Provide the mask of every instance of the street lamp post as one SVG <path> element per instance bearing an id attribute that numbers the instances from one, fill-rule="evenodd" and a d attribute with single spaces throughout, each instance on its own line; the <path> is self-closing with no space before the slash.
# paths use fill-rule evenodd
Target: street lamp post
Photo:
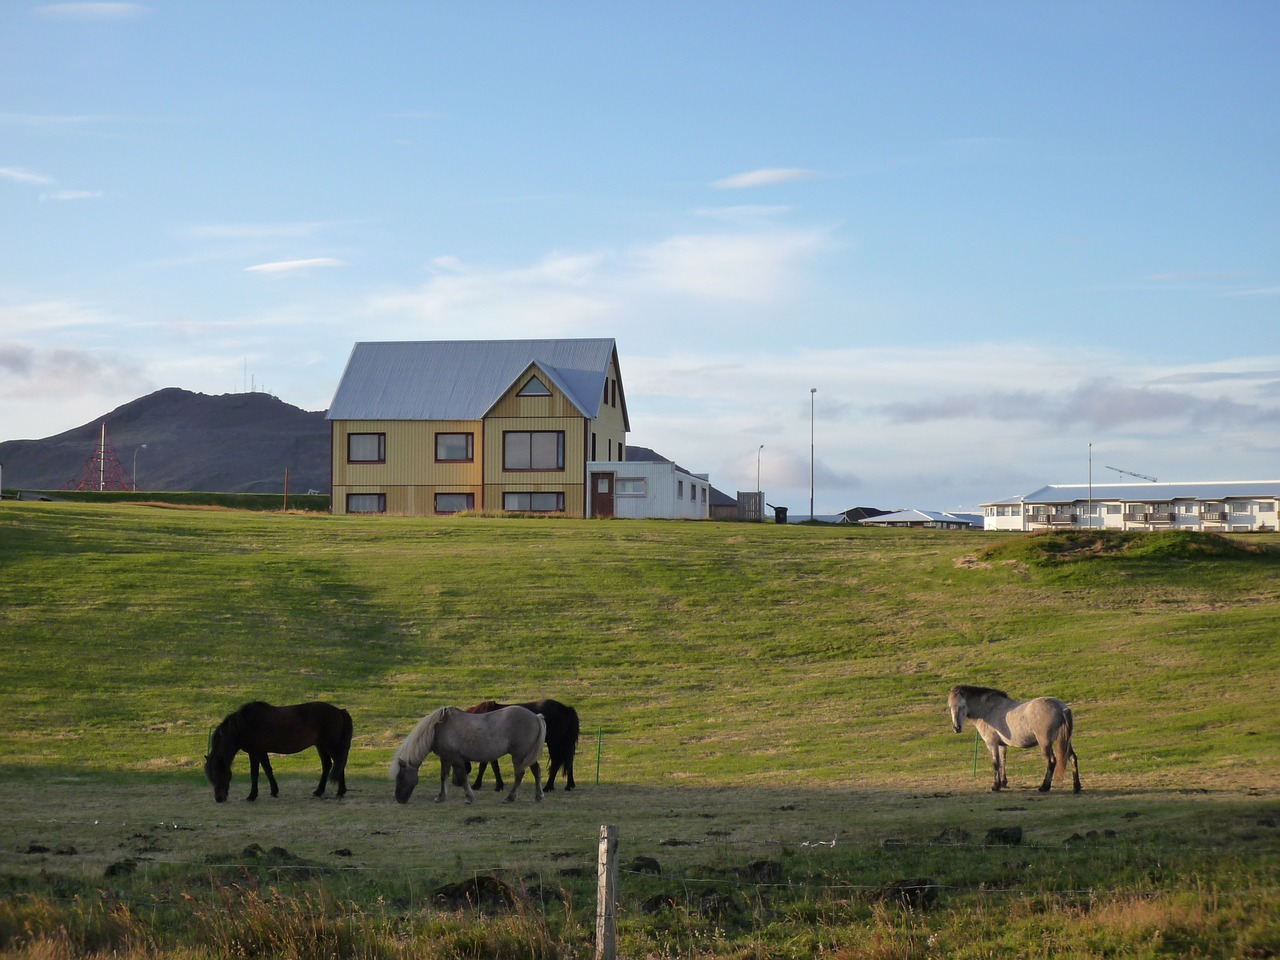
<path id="1" fill-rule="evenodd" d="M 136 447 L 133 457 L 132 476 L 132 491 L 137 492 L 136 473 L 137 457 L 139 450 L 148 448 L 146 444 L 142 444 L 138 447 Z"/>
<path id="2" fill-rule="evenodd" d="M 763 511 L 764 507 L 762 495 L 760 475 L 760 463 L 761 453 L 764 448 L 762 443 L 757 450 L 757 520 L 763 520 Z"/>
<path id="3" fill-rule="evenodd" d="M 812 522 L 814 518 L 814 400 L 816 392 L 816 388 L 811 388 L 810 392 L 811 404 L 811 456 L 810 487 L 810 521 Z"/>

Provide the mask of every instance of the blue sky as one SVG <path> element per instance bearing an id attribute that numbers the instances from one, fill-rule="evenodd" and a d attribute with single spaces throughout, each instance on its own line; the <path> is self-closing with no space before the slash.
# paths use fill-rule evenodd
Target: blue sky
<path id="1" fill-rule="evenodd" d="M 355 340 L 610 336 L 618 342 L 635 443 L 655 448 L 728 491 L 755 489 L 757 464 L 768 501 L 808 512 L 811 451 L 816 513 L 858 505 L 963 510 L 1048 483 L 1087 481 L 1091 443 L 1094 480 L 1123 480 L 1108 465 L 1175 481 L 1280 477 L 1280 57 L 1280 4 L 1258 3 L 431 3 L 427 2 L 11 3 L 0 8 L 0 440 L 53 436 L 164 386 L 217 394 L 257 387 L 308 410 L 325 409 Z"/>

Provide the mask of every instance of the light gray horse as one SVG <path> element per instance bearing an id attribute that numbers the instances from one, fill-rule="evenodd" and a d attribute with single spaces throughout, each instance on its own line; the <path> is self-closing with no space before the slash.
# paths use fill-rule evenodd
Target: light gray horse
<path id="1" fill-rule="evenodd" d="M 1038 746 L 1048 765 L 1039 792 L 1049 792 L 1054 775 L 1061 781 L 1068 759 L 1072 765 L 1073 792 L 1081 792 L 1077 758 L 1071 743 L 1073 720 L 1071 708 L 1064 701 L 1050 697 L 1042 697 L 1023 702 L 1012 699 L 1002 691 L 984 687 L 957 685 L 950 690 L 948 698 L 954 732 L 961 733 L 964 718 L 969 717 L 991 754 L 994 770 L 993 792 L 1008 786 L 1005 761 L 1007 745 L 1022 748 Z"/>
<path id="2" fill-rule="evenodd" d="M 435 802 L 445 801 L 448 775 L 451 770 L 462 771 L 467 804 L 474 802 L 472 787 L 465 777 L 466 762 L 492 762 L 510 753 L 514 768 L 514 783 L 505 800 L 513 803 L 526 769 L 532 772 L 538 802 L 543 798 L 539 759 L 545 743 L 546 723 L 542 716 L 520 706 L 510 706 L 486 714 L 471 714 L 457 707 L 443 707 L 423 718 L 396 751 L 391 763 L 390 775 L 396 780 L 395 795 L 399 803 L 407 803 L 419 779 L 419 767 L 429 753 L 434 753 L 441 759 L 440 790 Z"/>

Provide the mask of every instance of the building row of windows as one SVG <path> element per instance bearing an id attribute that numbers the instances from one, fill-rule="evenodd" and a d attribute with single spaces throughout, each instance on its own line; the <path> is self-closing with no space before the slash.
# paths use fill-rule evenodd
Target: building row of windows
<path id="1" fill-rule="evenodd" d="M 561 492 L 505 492 L 503 496 L 503 509 L 507 511 L 544 513 L 563 512 L 565 508 L 565 494 Z M 434 494 L 434 513 L 442 515 L 447 515 L 475 509 L 475 493 L 455 493 L 443 492 Z M 346 512 L 350 514 L 373 514 L 386 513 L 386 493 L 360 493 L 346 495 Z"/>
<path id="2" fill-rule="evenodd" d="M 503 471 L 562 471 L 565 467 L 565 431 L 503 431 Z M 354 464 L 380 464 L 386 462 L 386 433 L 350 433 L 347 438 L 347 462 Z M 474 433 L 436 432 L 435 437 L 435 460 L 439 463 L 463 463 L 474 462 Z"/>
<path id="3" fill-rule="evenodd" d="M 1017 517 L 1023 510 L 1029 516 L 1056 512 L 1060 513 L 1073 512 L 1088 515 L 1091 507 L 1094 515 L 1118 515 L 1126 513 L 1176 513 L 1187 516 L 1220 513 L 1243 515 L 1275 513 L 1278 509 L 1275 501 L 1233 503 L 1185 502 L 1176 504 L 1164 503 L 1103 503 L 1095 502 L 1091 505 L 1080 502 L 1069 504 L 1016 504 L 987 506 L 984 511 L 986 516 Z"/>

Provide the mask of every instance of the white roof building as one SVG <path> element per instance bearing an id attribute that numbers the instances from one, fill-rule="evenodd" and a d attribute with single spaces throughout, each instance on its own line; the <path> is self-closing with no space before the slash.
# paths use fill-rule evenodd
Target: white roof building
<path id="1" fill-rule="evenodd" d="M 1280 480 L 1257 481 L 1147 482 L 1047 485 L 1028 494 L 983 504 L 985 529 L 1023 531 L 1069 528 L 1128 530 L 1182 529 L 1225 532 L 1276 531 L 1280 500 Z"/>

